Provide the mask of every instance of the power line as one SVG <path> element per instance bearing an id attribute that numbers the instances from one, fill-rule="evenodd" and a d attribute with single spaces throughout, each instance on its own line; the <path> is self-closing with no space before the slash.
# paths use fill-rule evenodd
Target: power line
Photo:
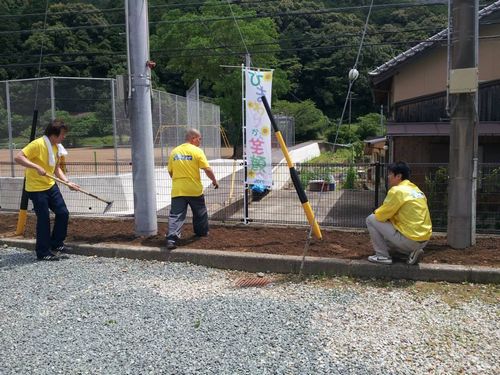
<path id="1" fill-rule="evenodd" d="M 353 78 L 350 77 L 351 72 L 349 74 L 349 83 L 346 97 L 342 112 L 339 121 L 336 132 L 335 138 L 333 144 L 333 151 L 335 151 L 335 146 L 337 141 L 340 128 L 342 124 L 345 113 L 349 100 L 352 100 L 351 90 L 354 83 L 357 77 Z M 361 40 L 357 54 L 356 59 L 351 71 L 354 71 L 357 73 L 356 69 L 360 58 L 365 36 L 367 30 L 370 17 L 372 10 L 373 4 L 373 0 L 371 0 L 370 7 L 366 19 Z M 349 128 L 350 126 L 350 113 L 349 115 Z"/>
<path id="2" fill-rule="evenodd" d="M 262 13 L 250 15 L 243 15 L 234 17 L 238 19 L 273 18 L 280 17 L 290 17 L 306 15 L 317 15 L 329 13 L 335 13 L 352 10 L 356 10 L 357 11 L 367 9 L 369 6 L 360 5 L 362 6 L 339 7 L 335 8 L 326 8 L 309 11 L 290 11 L 284 12 Z M 210 22 L 214 22 L 228 20 L 232 20 L 233 17 L 226 16 L 228 17 L 214 17 L 208 18 L 186 19 L 176 20 L 157 21 L 152 24 L 176 24 L 187 23 Z M 436 5 L 442 6 L 444 4 L 431 3 L 425 4 L 421 3 L 417 4 L 407 3 L 394 3 L 392 4 L 383 4 L 375 5 L 373 6 L 379 9 L 383 9 L 396 7 L 398 8 L 421 7 L 435 6 Z"/>
<path id="3" fill-rule="evenodd" d="M 190 23 L 201 23 L 223 21 L 225 20 L 267 18 L 286 17 L 309 15 L 315 15 L 339 12 L 353 10 L 359 11 L 369 7 L 367 6 L 351 6 L 349 7 L 326 8 L 309 11 L 299 11 L 277 12 L 235 16 L 203 18 L 176 20 L 172 20 L 149 22 L 149 25 L 173 24 Z M 58 32 L 66 30 L 74 30 L 98 28 L 124 27 L 125 23 L 118 23 L 120 24 L 98 25 L 77 26 L 60 28 L 50 28 L 45 31 L 52 32 Z M 428 4 L 421 3 L 390 3 L 386 4 L 373 5 L 379 9 L 393 8 L 424 7 L 443 4 L 430 3 Z M 0 31 L 0 35 L 4 35 L 20 33 L 33 33 L 37 30 L 26 29 L 20 30 Z"/>
<path id="4" fill-rule="evenodd" d="M 70 26 L 62 27 L 52 27 L 44 30 L 38 29 L 10 30 L 12 31 L 0 31 L 0 35 L 21 34 L 34 34 L 40 32 L 45 32 L 58 33 L 63 31 L 72 30 L 98 29 L 109 28 L 119 27 L 123 27 L 126 25 L 124 24 L 119 24 L 97 25 L 77 26 L 69 27 Z"/>
<path id="5" fill-rule="evenodd" d="M 334 45 L 315 47 L 292 48 L 271 50 L 250 50 L 250 54 L 260 54 L 275 53 L 299 51 L 330 50 L 349 48 L 358 48 L 359 44 L 346 44 L 342 45 Z M 189 58 L 198 57 L 217 57 L 241 55 L 242 56 L 246 54 L 246 51 L 232 51 L 234 52 L 216 53 L 205 53 L 181 55 L 171 55 L 170 58 L 177 57 Z M 72 61 L 49 62 L 42 63 L 43 66 L 83 65 L 87 65 L 102 64 L 103 62 L 92 60 L 81 61 L 71 60 Z M 427 41 L 428 39 L 424 40 L 398 41 L 375 43 L 365 43 L 364 47 L 391 46 L 395 45 L 416 44 Z M 37 66 L 38 63 L 17 63 L 13 64 L 6 64 L 0 65 L 0 68 L 5 68 L 28 67 Z M 498 35 L 479 37 L 486 40 L 495 39 L 500 39 L 500 34 Z M 159 51 L 157 50 L 150 53 L 158 55 L 168 55 L 168 51 Z M 446 43 L 447 39 L 445 38 L 433 40 L 434 43 Z M 116 55 L 126 56 L 122 53 Z"/>
<path id="6" fill-rule="evenodd" d="M 50 12 L 46 15 L 49 17 L 54 16 L 66 15 L 77 14 L 91 14 L 102 13 L 113 12 L 124 11 L 124 8 L 108 8 L 110 9 L 80 10 L 71 11 L 57 12 Z M 22 18 L 40 16 L 45 16 L 45 13 L 22 13 L 20 14 L 6 14 L 0 15 L 0 19 L 7 18 Z"/>
<path id="7" fill-rule="evenodd" d="M 125 9 L 121 7 L 109 8 L 90 10 L 81 10 L 57 12 L 52 12 L 48 13 L 48 16 L 55 16 L 77 14 L 92 14 L 101 13 L 124 12 Z M 151 10 L 169 8 L 184 8 L 196 6 L 210 7 L 213 6 L 223 6 L 225 3 L 213 3 L 198 2 L 194 3 L 186 3 L 166 4 L 149 6 L 148 9 Z M 0 19 L 5 18 L 19 18 L 43 16 L 46 14 L 42 12 L 38 13 L 4 14 L 0 15 Z M 276 2 L 281 0 L 253 0 L 246 1 L 237 0 L 233 1 L 228 1 L 232 4 L 236 5 L 259 4 L 267 2 Z"/>
<path id="8" fill-rule="evenodd" d="M 325 39 L 334 39 L 343 37 L 360 36 L 360 33 L 347 33 L 345 34 L 336 34 L 331 36 L 313 35 L 309 38 L 304 37 L 279 39 L 274 41 L 247 44 L 247 47 L 265 46 L 274 45 L 290 41 L 320 42 Z M 218 49 L 229 49 L 229 54 L 220 53 L 216 54 L 217 56 L 230 55 L 238 55 L 242 53 L 241 51 L 233 51 L 230 47 L 241 47 L 241 44 L 222 44 L 216 46 L 208 47 L 186 48 L 170 48 L 167 53 L 163 50 L 151 50 L 151 52 L 160 55 L 170 54 L 172 52 L 179 52 L 214 51 Z M 76 52 L 45 53 L 43 57 L 78 56 L 115 56 L 126 55 L 126 51 L 74 51 Z M 274 50 L 264 50 L 258 51 L 255 53 L 263 53 L 298 50 L 308 50 L 351 47 L 352 43 L 347 45 L 341 45 L 311 46 L 282 48 Z M 367 35 L 377 35 L 386 34 L 390 35 L 416 31 L 427 31 L 434 30 L 434 28 L 418 28 L 404 30 L 388 31 L 372 32 Z M 383 45 L 392 45 L 416 43 L 427 41 L 428 40 L 388 41 L 367 44 L 368 46 Z M 40 54 L 15 54 L 9 53 L 7 54 L 0 54 L 0 57 L 10 57 L 14 58 L 19 57 L 23 58 L 32 57 L 38 57 Z M 481 36 L 478 38 L 484 40 L 491 39 L 497 39 L 500 35 L 493 35 L 491 36 Z M 200 55 L 183 55 L 187 57 L 196 57 Z M 175 57 L 183 56 L 180 54 L 172 56 Z M 497 24 L 500 22 L 490 23 L 487 24 Z M 215 54 L 207 55 L 208 56 L 215 56 Z"/>
<path id="9" fill-rule="evenodd" d="M 324 50 L 331 50 L 336 49 L 358 47 L 358 44 L 347 44 L 343 45 L 334 45 L 314 47 L 303 47 L 282 49 L 264 50 L 250 50 L 250 54 L 260 54 L 275 53 L 295 51 Z M 245 55 L 246 51 L 223 52 L 219 53 L 207 53 L 179 55 L 169 55 L 169 51 L 160 51 L 151 51 L 152 54 L 159 55 L 166 55 L 170 57 L 181 57 L 185 58 L 202 57 L 229 56 L 240 55 Z M 48 62 L 44 62 L 43 66 L 50 65 L 50 66 L 57 65 L 79 64 L 100 63 L 97 61 L 74 61 Z M 366 43 L 365 46 L 388 46 L 423 42 L 423 40 L 417 41 L 412 40 L 412 41 L 381 43 Z M 37 65 L 34 63 L 17 63 L 15 64 L 6 64 L 0 65 L 0 67 L 24 67 Z M 446 39 L 442 39 L 444 42 Z"/>
<path id="10" fill-rule="evenodd" d="M 338 33 L 333 35 L 313 34 L 297 37 L 282 38 L 267 42 L 260 42 L 249 44 L 247 46 L 259 46 L 272 45 L 297 41 L 310 42 L 312 43 L 321 41 L 326 39 L 330 40 L 345 37 L 356 37 L 362 35 L 359 33 Z M 44 54 L 47 57 L 79 55 L 113 55 L 126 54 L 126 51 L 95 51 L 91 52 L 79 51 L 73 52 L 49 53 Z M 370 32 L 367 34 L 371 36 L 378 35 L 386 35 L 399 34 L 418 31 L 426 31 L 435 32 L 435 30 L 441 30 L 442 27 L 428 27 L 424 28 L 405 29 L 392 31 L 376 31 Z M 197 51 L 235 47 L 240 47 L 240 44 L 223 44 L 212 47 L 196 48 L 170 48 L 169 51 Z M 6 54 L 0 54 L 0 57 L 12 57 L 13 53 L 8 53 Z M 15 56 L 29 57 L 38 55 L 19 54 Z M 160 50 L 154 50 L 151 52 L 156 52 Z"/>
<path id="11" fill-rule="evenodd" d="M 238 31 L 242 42 L 248 55 L 249 55 L 248 49 L 244 39 L 243 35 L 236 19 L 229 0 L 227 0 L 227 3 L 231 13 L 233 19 Z"/>
<path id="12" fill-rule="evenodd" d="M 81 10 L 58 12 L 49 12 L 47 17 L 55 16 L 77 14 L 93 14 L 119 12 L 123 12 L 124 8 L 109 8 L 90 10 Z M 184 8 L 196 6 L 210 7 L 211 6 L 221 6 L 225 4 L 221 3 L 213 3 L 207 4 L 203 2 L 199 2 L 195 3 L 184 3 L 168 4 L 149 6 L 148 9 L 155 10 L 155 9 L 172 8 Z M 375 7 L 407 6 L 415 7 L 416 6 L 428 6 L 445 5 L 446 1 L 441 2 L 443 3 L 423 3 L 419 2 L 415 3 L 388 3 L 375 5 Z M 46 14 L 41 12 L 39 13 L 4 14 L 0 15 L 0 19 L 7 18 L 22 18 L 39 16 L 42 17 Z M 253 0 L 245 1 L 235 0 L 230 2 L 230 4 L 238 5 L 244 7 L 250 4 L 261 4 L 265 2 L 276 2 L 282 0 Z M 360 10 L 369 7 L 367 6 L 353 6 L 349 7 L 329 8 L 333 11 Z M 485 2 L 479 6 L 481 7 L 488 6 L 492 2 Z M 286 15 L 291 13 L 283 13 Z"/>

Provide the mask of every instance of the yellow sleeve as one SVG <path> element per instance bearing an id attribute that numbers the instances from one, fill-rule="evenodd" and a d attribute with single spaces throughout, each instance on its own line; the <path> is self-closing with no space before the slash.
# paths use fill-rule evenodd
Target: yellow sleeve
<path id="1" fill-rule="evenodd" d="M 374 213 L 377 220 L 381 222 L 385 222 L 394 216 L 398 211 L 404 202 L 403 200 L 399 198 L 396 191 L 390 191 L 393 189 L 389 190 L 389 191 L 387 196 L 383 203 L 380 207 L 376 209 Z"/>
<path id="2" fill-rule="evenodd" d="M 200 150 L 198 158 L 199 158 L 199 168 L 204 169 L 209 167 L 209 164 L 207 159 L 203 151 L 201 150 Z"/>
<path id="3" fill-rule="evenodd" d="M 26 157 L 30 160 L 35 159 L 40 153 L 39 146 L 37 142 L 30 142 L 29 144 L 22 149 L 22 151 Z"/>
<path id="4" fill-rule="evenodd" d="M 169 158 L 167 166 L 167 170 L 171 175 L 173 172 L 173 168 L 172 170 L 173 162 L 173 154 L 172 152 L 169 156 Z"/>

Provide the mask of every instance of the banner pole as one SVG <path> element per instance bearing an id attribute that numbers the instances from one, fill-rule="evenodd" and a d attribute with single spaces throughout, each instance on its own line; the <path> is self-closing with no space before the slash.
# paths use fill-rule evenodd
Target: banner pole
<path id="1" fill-rule="evenodd" d="M 246 107 L 245 84 L 245 80 L 246 68 L 242 63 L 242 143 L 242 151 L 244 167 L 244 212 L 243 223 L 247 225 L 249 221 L 248 214 L 249 200 L 248 177 L 248 166 L 246 144 Z"/>
<path id="2" fill-rule="evenodd" d="M 314 213 L 303 188 L 296 170 L 289 154 L 286 144 L 277 125 L 266 97 L 262 95 L 261 99 L 270 120 L 277 139 L 288 165 L 292 181 L 309 223 L 316 238 L 321 240 L 322 236 L 320 228 L 315 218 Z"/>

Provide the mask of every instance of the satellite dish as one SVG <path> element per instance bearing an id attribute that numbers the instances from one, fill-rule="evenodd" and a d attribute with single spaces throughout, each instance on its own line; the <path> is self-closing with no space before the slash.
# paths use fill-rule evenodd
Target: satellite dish
<path id="1" fill-rule="evenodd" d="M 352 81 L 356 80 L 359 76 L 359 71 L 356 69 L 351 69 L 349 72 L 348 76 L 350 81 Z"/>

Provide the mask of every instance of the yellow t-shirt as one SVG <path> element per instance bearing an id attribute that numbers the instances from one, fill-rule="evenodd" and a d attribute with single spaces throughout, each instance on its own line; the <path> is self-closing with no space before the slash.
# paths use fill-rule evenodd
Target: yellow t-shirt
<path id="1" fill-rule="evenodd" d="M 41 137 L 36 139 L 23 148 L 22 151 L 27 158 L 32 162 L 44 168 L 47 173 L 54 174 L 55 166 L 49 166 L 49 158 L 48 149 L 43 137 Z M 26 182 L 25 188 L 27 192 L 35 192 L 48 190 L 54 185 L 55 181 L 46 176 L 40 176 L 36 170 L 31 168 L 26 168 L 25 172 Z M 52 145 L 53 152 L 56 159 L 56 166 L 58 163 L 58 150 L 56 145 Z"/>
<path id="2" fill-rule="evenodd" d="M 393 186 L 389 191 L 383 203 L 379 208 L 375 210 L 375 216 L 377 220 L 383 222 L 389 220 L 399 232 L 409 239 L 416 241 L 426 241 L 431 237 L 432 231 L 432 224 L 426 198 L 423 192 L 415 185 L 408 180 L 403 180 L 397 186 Z"/>
<path id="3" fill-rule="evenodd" d="M 201 196 L 203 193 L 203 187 L 201 183 L 200 170 L 210 167 L 203 150 L 198 147 L 189 143 L 184 143 L 173 149 L 169 157 L 169 160 L 167 168 L 173 179 L 171 197 L 184 196 Z"/>

